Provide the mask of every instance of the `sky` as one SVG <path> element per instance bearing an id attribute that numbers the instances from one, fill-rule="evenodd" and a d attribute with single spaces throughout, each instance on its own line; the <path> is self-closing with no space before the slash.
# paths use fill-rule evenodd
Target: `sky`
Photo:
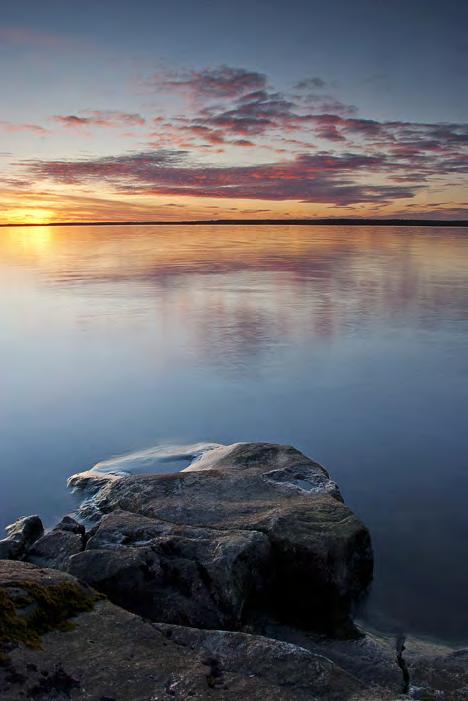
<path id="1" fill-rule="evenodd" d="M 176 0 L 82 0 L 78 3 L 54 0 L 17 0 L 0 8 L 0 223 L 49 223 L 63 221 L 118 221 L 338 217 L 384 217 L 468 219 L 468 4 L 463 0 Z"/>

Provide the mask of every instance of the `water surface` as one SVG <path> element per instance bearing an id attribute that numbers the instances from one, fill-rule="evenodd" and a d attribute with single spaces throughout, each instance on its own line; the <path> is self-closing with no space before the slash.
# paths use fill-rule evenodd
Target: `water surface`
<path id="1" fill-rule="evenodd" d="M 468 492 L 468 240 L 464 229 L 419 227 L 169 226 L 14 228 L 0 230 L 0 528 L 24 514 L 37 513 L 51 527 L 73 504 L 65 486 L 67 477 L 102 460 L 162 443 L 261 441 L 290 443 L 326 466 L 348 503 L 370 527 L 376 551 L 376 576 L 367 616 L 388 626 L 468 643 L 468 511 L 465 504 Z"/>

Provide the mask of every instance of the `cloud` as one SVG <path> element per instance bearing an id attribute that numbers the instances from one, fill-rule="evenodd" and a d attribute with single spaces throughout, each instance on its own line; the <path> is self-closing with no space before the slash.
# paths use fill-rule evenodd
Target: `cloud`
<path id="1" fill-rule="evenodd" d="M 32 184 L 30 180 L 22 180 L 15 178 L 8 178 L 0 177 L 0 182 L 2 185 L 16 189 L 17 188 L 30 188 Z"/>
<path id="2" fill-rule="evenodd" d="M 61 183 L 86 183 L 94 180 L 105 181 L 120 193 L 133 194 L 264 200 L 276 201 L 297 200 L 304 202 L 322 202 L 340 205 L 368 202 L 388 202 L 396 198 L 411 198 L 417 190 L 417 186 L 357 184 L 354 180 L 357 174 L 379 173 L 387 167 L 385 157 L 349 153 L 341 156 L 325 153 L 311 155 L 303 154 L 290 161 L 260 165 L 225 167 L 210 165 L 200 166 L 192 163 L 186 152 L 174 151 L 154 151 L 143 153 L 77 161 L 37 161 L 30 164 L 30 169 L 36 176 L 45 177 Z"/>
<path id="3" fill-rule="evenodd" d="M 436 179 L 437 187 L 444 187 L 468 174 L 468 125 L 452 123 L 422 123 L 368 119 L 356 114 L 354 108 L 324 94 L 288 95 L 273 90 L 264 74 L 244 69 L 221 66 L 216 68 L 160 75 L 153 82 L 165 90 L 187 91 L 194 100 L 183 114 L 170 113 L 174 106 L 169 100 L 158 115 L 147 121 L 141 114 L 114 110 L 81 110 L 74 114 L 53 116 L 54 122 L 85 136 L 91 128 L 137 127 L 140 142 L 146 143 L 146 150 L 119 156 L 73 160 L 36 160 L 28 162 L 31 173 L 63 184 L 92 187 L 94 182 L 104 183 L 113 193 L 128 195 L 237 199 L 320 203 L 343 207 L 364 203 L 380 206 L 397 199 L 410 198 Z M 322 90 L 324 81 L 317 77 L 297 82 L 295 88 Z M 4 121 L 3 128 L 13 131 L 29 130 L 47 134 L 43 127 L 26 124 L 13 125 Z M 224 156 L 224 165 L 215 154 L 228 153 L 238 148 L 239 162 Z M 252 164 L 253 155 L 268 161 Z"/>
<path id="4" fill-rule="evenodd" d="M 323 141 L 341 150 L 363 151 L 367 153 L 384 152 L 398 158 L 412 159 L 414 164 L 425 165 L 421 154 L 447 153 L 465 146 L 468 137 L 466 125 L 448 124 L 428 124 L 378 121 L 359 117 L 355 107 L 344 103 L 329 95 L 316 93 L 326 85 L 322 78 L 312 77 L 295 83 L 294 88 L 303 91 L 314 90 L 305 94 L 287 96 L 269 89 L 267 76 L 261 73 L 222 65 L 221 67 L 183 73 L 163 74 L 155 78 L 155 85 L 167 90 L 187 89 L 195 101 L 184 116 L 174 115 L 170 118 L 159 116 L 155 121 L 156 131 L 151 135 L 155 140 L 148 145 L 208 150 L 218 147 L 219 153 L 227 145 L 242 147 L 257 146 L 281 153 L 290 153 L 295 144 L 307 149 L 316 148 Z"/>
<path id="5" fill-rule="evenodd" d="M 71 127 L 76 127 L 87 126 L 91 120 L 88 118 L 80 117 L 73 115 L 66 116 L 54 116 L 53 120 L 64 126 Z"/>
<path id="6" fill-rule="evenodd" d="M 319 88 L 323 88 L 326 86 L 326 82 L 322 79 L 318 77 L 312 77 L 310 78 L 304 79 L 298 82 L 293 85 L 294 89 L 299 90 L 311 90 Z"/>
<path id="7" fill-rule="evenodd" d="M 264 74 L 249 70 L 222 65 L 220 67 L 198 71 L 193 70 L 181 73 L 156 74 L 149 85 L 160 90 L 171 90 L 178 89 L 187 90 L 195 98 L 208 98 L 212 99 L 227 98 L 234 98 L 249 92 L 264 89 L 267 85 L 267 78 Z"/>
<path id="8" fill-rule="evenodd" d="M 392 216 L 418 220 L 426 218 L 427 219 L 461 220 L 468 220 L 468 206 L 459 206 L 453 207 L 435 206 L 431 203 L 429 206 L 419 204 L 413 205 L 418 208 L 418 211 L 408 211 L 406 208 L 392 213 Z M 406 205 L 406 207 L 410 207 L 412 205 Z"/>
<path id="9" fill-rule="evenodd" d="M 199 120 L 203 120 L 203 125 L 212 128 L 222 129 L 224 133 L 247 136 L 263 134 L 269 129 L 281 127 L 288 129 L 291 125 L 297 124 L 297 118 L 293 111 L 294 104 L 286 99 L 279 93 L 269 93 L 263 90 L 245 94 L 238 100 L 236 105 L 230 109 L 222 110 L 215 108 L 207 108 L 201 112 Z"/>
<path id="10" fill-rule="evenodd" d="M 241 213 L 246 214 L 253 214 L 266 212 L 270 212 L 272 210 L 268 209 L 241 209 L 237 210 Z"/>
<path id="11" fill-rule="evenodd" d="M 154 120 L 157 130 L 150 135 L 160 139 L 162 144 L 170 144 L 181 145 L 181 139 L 193 138 L 206 144 L 218 145 L 231 144 L 243 147 L 255 146 L 254 137 L 261 137 L 279 129 L 286 131 L 296 130 L 305 124 L 305 117 L 294 112 L 294 103 L 286 99 L 279 93 L 273 93 L 263 90 L 256 90 L 242 95 L 227 104 L 208 105 L 197 109 L 193 116 L 175 117 L 170 120 L 158 117 Z"/>
<path id="12" fill-rule="evenodd" d="M 8 122 L 4 121 L 0 121 L 0 126 L 5 130 L 11 132 L 20 132 L 29 131 L 41 135 L 45 135 L 51 133 L 46 129 L 39 125 L 34 124 L 22 123 L 15 124 Z"/>
<path id="13" fill-rule="evenodd" d="M 139 114 L 135 113 L 129 113 L 107 110 L 89 110 L 78 113 L 85 116 L 70 115 L 66 116 L 55 115 L 52 119 L 63 126 L 73 128 L 91 127 L 96 126 L 100 127 L 115 128 L 123 126 L 142 126 L 146 124 L 146 120 Z"/>

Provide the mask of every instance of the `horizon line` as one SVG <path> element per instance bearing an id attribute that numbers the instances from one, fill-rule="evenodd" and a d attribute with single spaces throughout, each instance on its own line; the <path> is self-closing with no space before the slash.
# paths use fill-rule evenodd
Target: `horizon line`
<path id="1" fill-rule="evenodd" d="M 394 225 L 419 226 L 445 226 L 468 227 L 468 220 L 407 219 L 403 218 L 385 218 L 381 219 L 369 218 L 338 218 L 291 219 L 223 219 L 213 220 L 149 221 L 130 220 L 126 221 L 83 221 L 38 223 L 34 222 L 12 223 L 6 223 L 0 224 L 0 228 L 11 227 L 74 226 L 112 226 L 145 225 L 162 226 L 173 225 L 188 225 L 192 226 L 201 225 L 282 225 L 331 225 L 336 224 L 382 226 Z"/>

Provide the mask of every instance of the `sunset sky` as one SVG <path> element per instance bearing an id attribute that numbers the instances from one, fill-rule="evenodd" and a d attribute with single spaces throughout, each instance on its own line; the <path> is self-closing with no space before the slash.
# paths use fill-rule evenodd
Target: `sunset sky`
<path id="1" fill-rule="evenodd" d="M 458 0 L 236 0 L 81 0 L 78 4 L 61 0 L 21 0 L 0 8 L 0 223 L 47 223 L 59 221 L 117 221 L 355 216 L 468 219 L 468 3 Z"/>

